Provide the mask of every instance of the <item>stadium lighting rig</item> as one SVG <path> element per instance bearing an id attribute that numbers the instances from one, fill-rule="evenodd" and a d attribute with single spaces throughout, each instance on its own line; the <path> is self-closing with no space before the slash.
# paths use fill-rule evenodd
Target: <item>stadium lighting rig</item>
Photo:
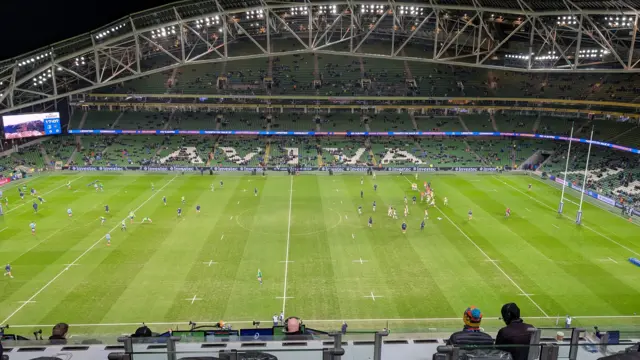
<path id="1" fill-rule="evenodd" d="M 557 24 L 563 26 L 573 25 L 577 25 L 578 23 L 577 17 L 575 16 L 558 16 L 557 20 Z"/>
<path id="2" fill-rule="evenodd" d="M 51 69 L 50 69 L 33 78 L 33 83 L 32 85 L 36 86 L 45 84 L 47 82 L 53 77 Z"/>
<path id="3" fill-rule="evenodd" d="M 323 6 L 319 6 L 318 11 L 319 14 L 337 14 L 337 6 L 335 5 L 321 5 Z"/>
<path id="4" fill-rule="evenodd" d="M 399 6 L 398 9 L 399 15 L 404 16 L 423 16 L 424 14 L 424 8 L 413 6 Z"/>
<path id="5" fill-rule="evenodd" d="M 151 36 L 153 39 L 158 38 L 165 38 L 170 35 L 175 35 L 176 33 L 175 26 L 167 26 L 169 27 L 152 30 L 151 31 Z"/>
<path id="6" fill-rule="evenodd" d="M 75 66 L 79 66 L 86 65 L 85 59 L 84 56 L 80 56 L 82 57 L 76 57 L 74 62 Z"/>
<path id="7" fill-rule="evenodd" d="M 385 7 L 382 5 L 362 5 L 360 12 L 363 14 L 377 14 L 382 15 L 385 11 Z"/>
<path id="8" fill-rule="evenodd" d="M 35 56 L 28 59 L 23 60 L 18 63 L 19 68 L 20 67 L 31 64 L 34 64 L 41 61 L 49 59 L 52 53 L 51 52 L 48 52 Z"/>
<path id="9" fill-rule="evenodd" d="M 262 9 L 258 10 L 248 11 L 245 18 L 247 20 L 260 19 L 264 18 L 264 14 Z M 305 7 L 305 14 L 307 14 L 306 9 Z"/>
<path id="10" fill-rule="evenodd" d="M 199 29 L 203 27 L 204 26 L 209 27 L 215 25 L 219 25 L 220 23 L 220 18 L 217 14 L 215 17 L 209 17 L 202 19 L 196 20 L 195 23 L 195 27 Z"/>
<path id="11" fill-rule="evenodd" d="M 609 54 L 609 50 L 599 49 L 601 50 L 595 49 L 581 49 L 578 56 L 582 58 L 600 58 L 605 56 L 605 55 Z"/>
<path id="12" fill-rule="evenodd" d="M 123 23 L 118 25 L 117 25 L 103 31 L 96 35 L 95 36 L 96 39 L 101 39 L 106 37 L 115 33 L 119 30 L 123 28 L 127 25 L 127 23 Z"/>
<path id="13" fill-rule="evenodd" d="M 292 16 L 307 15 L 308 15 L 308 9 L 305 7 L 294 7 L 290 9 L 290 11 Z"/>
<path id="14" fill-rule="evenodd" d="M 622 16 L 610 17 L 612 16 L 608 17 L 605 17 L 605 21 L 607 21 L 607 26 L 612 28 L 625 27 L 633 27 L 635 24 L 635 19 L 632 17 Z"/>

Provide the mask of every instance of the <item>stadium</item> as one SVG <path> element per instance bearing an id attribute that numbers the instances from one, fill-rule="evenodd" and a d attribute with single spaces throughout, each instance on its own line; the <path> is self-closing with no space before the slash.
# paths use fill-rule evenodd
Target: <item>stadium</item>
<path id="1" fill-rule="evenodd" d="M 417 359 L 432 358 L 541 359 L 640 356 L 640 281 L 640 49 L 636 49 L 640 3 L 636 0 L 513 0 L 354 1 L 187 0 L 131 14 L 82 35 L 0 62 L 0 115 L 3 121 L 0 160 L 0 262 L 5 270 L 0 286 L 0 335 L 8 359 L 56 358 L 107 359 L 155 358 L 182 359 Z M 520 340 L 505 340 L 507 329 L 529 323 Z"/>

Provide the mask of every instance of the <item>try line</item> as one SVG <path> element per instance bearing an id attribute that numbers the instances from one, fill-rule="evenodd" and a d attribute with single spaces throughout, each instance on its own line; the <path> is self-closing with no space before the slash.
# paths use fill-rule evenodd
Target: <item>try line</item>
<path id="1" fill-rule="evenodd" d="M 395 321 L 402 322 L 416 322 L 439 321 L 460 321 L 460 317 L 444 317 L 440 318 L 398 318 L 364 319 L 319 319 L 311 320 L 303 319 L 308 323 L 341 323 L 344 321 L 353 323 L 370 322 L 391 322 Z M 140 326 L 141 322 L 134 323 L 106 323 L 84 324 L 69 324 L 69 326 L 76 327 L 105 327 L 128 326 Z M 590 316 L 572 316 L 571 319 L 609 319 L 632 318 L 640 318 L 640 315 L 614 315 Z M 184 325 L 189 324 L 189 320 L 178 322 L 145 322 L 146 325 Z M 11 328 L 51 327 L 55 324 L 12 325 L 12 323 Z M 561 316 L 543 317 L 545 316 L 532 317 L 526 316 L 525 319 L 544 320 L 559 318 L 565 318 Z M 253 320 L 234 320 L 224 322 L 231 324 L 252 324 Z M 220 321 L 209 321 L 199 320 L 195 323 L 202 324 L 214 324 Z M 501 321 L 501 317 L 490 317 L 484 316 L 483 320 L 488 320 Z M 260 322 L 269 323 L 272 319 L 266 320 L 259 320 Z"/>
<path id="2" fill-rule="evenodd" d="M 69 264 L 59 273 L 42 287 L 42 288 L 37 291 L 25 302 L 14 311 L 5 319 L 1 323 L 6 323 L 15 315 L 20 311 L 28 304 L 33 301 L 36 297 L 46 289 L 61 276 L 81 259 L 95 247 L 101 242 L 102 242 L 106 235 L 103 235 L 102 237 L 81 254 L 74 260 Z M 163 186 L 156 192 L 155 192 L 146 200 L 139 206 L 133 210 L 135 212 L 141 208 L 153 198 L 157 194 L 163 189 L 169 185 L 178 175 L 177 174 L 172 178 Z M 120 225 L 118 224 L 112 228 L 109 232 L 113 231 Z M 122 220 L 126 220 L 126 218 Z"/>

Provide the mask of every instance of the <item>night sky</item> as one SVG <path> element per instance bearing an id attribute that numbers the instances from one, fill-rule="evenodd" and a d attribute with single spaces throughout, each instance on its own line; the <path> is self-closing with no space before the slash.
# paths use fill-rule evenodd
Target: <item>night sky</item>
<path id="1" fill-rule="evenodd" d="M 0 60 L 5 60 L 77 35 L 93 30 L 132 13 L 173 2 L 169 0 L 73 0 L 41 1 L 19 0 L 1 0 L 0 5 L 0 13 L 2 14 L 0 22 L 0 34 L 2 34 L 2 44 L 0 48 Z"/>

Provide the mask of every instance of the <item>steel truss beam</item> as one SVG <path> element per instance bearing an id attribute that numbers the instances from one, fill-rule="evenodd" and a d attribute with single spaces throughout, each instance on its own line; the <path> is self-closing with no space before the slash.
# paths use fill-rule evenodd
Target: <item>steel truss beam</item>
<path id="1" fill-rule="evenodd" d="M 526 72 L 640 73 L 640 52 L 637 48 L 640 13 L 618 0 L 619 7 L 608 10 L 583 9 L 570 0 L 563 0 L 567 10 L 549 11 L 534 11 L 527 0 L 516 0 L 518 8 L 501 9 L 481 7 L 481 1 L 471 0 L 469 6 L 441 4 L 436 0 L 420 3 L 409 3 L 393 0 L 371 2 L 363 0 L 341 0 L 337 2 L 307 2 L 281 3 L 261 2 L 259 6 L 237 9 L 225 9 L 218 1 L 203 14 L 186 13 L 178 4 L 162 11 L 161 23 L 141 20 L 141 16 L 134 15 L 123 20 L 119 28 L 105 37 L 105 28 L 75 39 L 72 46 L 43 49 L 0 64 L 0 114 L 35 105 L 48 104 L 57 99 L 86 92 L 189 65 L 310 53 L 363 57 Z M 281 41 L 290 44 L 292 40 L 299 48 L 287 51 L 273 44 Z M 586 50 L 607 50 L 602 56 L 595 58 L 582 54 Z M 622 25 L 611 25 L 608 17 L 626 19 Z M 252 44 L 254 51 L 247 51 L 246 44 Z M 417 53 L 413 48 L 420 49 L 420 56 L 408 56 Z M 379 47 L 380 51 L 369 51 L 372 46 Z M 228 51 L 240 46 L 243 51 Z"/>

